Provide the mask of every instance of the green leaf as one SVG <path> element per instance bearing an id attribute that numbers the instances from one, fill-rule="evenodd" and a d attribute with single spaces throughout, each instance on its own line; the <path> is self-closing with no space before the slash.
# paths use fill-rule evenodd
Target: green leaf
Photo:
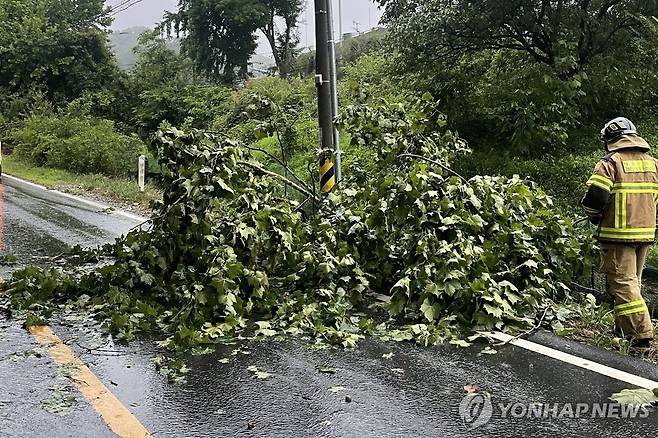
<path id="1" fill-rule="evenodd" d="M 423 302 L 423 303 L 421 307 L 421 311 L 425 317 L 428 321 L 433 322 L 435 318 L 435 312 L 434 307 L 430 302 L 430 301 L 427 297 Z"/>
<path id="2" fill-rule="evenodd" d="M 497 318 L 501 318 L 503 316 L 503 312 L 501 308 L 500 307 L 487 304 L 484 304 L 484 307 L 487 312 Z"/>
<path id="3" fill-rule="evenodd" d="M 464 348 L 471 347 L 469 346 L 473 345 L 464 340 L 458 339 L 454 340 L 450 340 L 449 342 L 450 344 L 458 346 Z"/>
<path id="4" fill-rule="evenodd" d="M 623 405 L 638 406 L 648 406 L 652 404 L 658 404 L 658 397 L 652 390 L 644 389 L 625 389 L 620 392 L 613 394 L 610 399 Z"/>

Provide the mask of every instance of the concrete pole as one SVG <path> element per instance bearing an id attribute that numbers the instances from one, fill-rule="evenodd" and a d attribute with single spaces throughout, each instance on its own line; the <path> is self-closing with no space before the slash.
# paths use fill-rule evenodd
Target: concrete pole
<path id="1" fill-rule="evenodd" d="M 329 50 L 329 39 L 328 0 L 314 0 L 315 5 L 316 49 L 316 74 L 315 79 L 318 98 L 318 114 L 320 134 L 320 147 L 324 150 L 334 150 L 333 108 L 331 90 L 331 74 Z M 331 190 L 335 184 L 335 170 L 334 166 L 327 157 L 323 156 L 320 163 L 321 169 L 321 189 L 327 192 Z"/>
<path id="2" fill-rule="evenodd" d="M 340 142 L 340 134 L 335 124 L 336 119 L 338 116 L 339 107 L 337 83 L 336 42 L 334 28 L 334 19 L 332 7 L 333 0 L 327 0 L 328 11 L 327 16 L 328 20 L 328 32 L 330 36 L 328 43 L 331 93 L 332 101 L 332 122 L 334 141 L 335 163 L 335 169 L 336 181 L 340 182 L 342 178 L 342 152 Z"/>
<path id="3" fill-rule="evenodd" d="M 342 0 L 338 0 L 339 8 L 339 34 L 338 41 L 341 42 L 343 41 L 343 34 L 344 36 L 343 29 L 343 23 L 342 4 Z"/>

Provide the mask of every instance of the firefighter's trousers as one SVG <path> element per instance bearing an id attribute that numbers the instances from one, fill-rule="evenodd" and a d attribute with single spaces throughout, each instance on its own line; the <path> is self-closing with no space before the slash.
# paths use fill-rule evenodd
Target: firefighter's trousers
<path id="1" fill-rule="evenodd" d="M 642 275 L 647 255 L 651 245 L 645 244 L 611 244 L 603 243 L 602 248 L 602 264 L 601 271 L 607 275 L 608 288 L 615 301 L 615 316 L 616 328 L 625 338 L 642 339 L 653 338 L 653 327 L 647 305 L 641 294 Z"/>

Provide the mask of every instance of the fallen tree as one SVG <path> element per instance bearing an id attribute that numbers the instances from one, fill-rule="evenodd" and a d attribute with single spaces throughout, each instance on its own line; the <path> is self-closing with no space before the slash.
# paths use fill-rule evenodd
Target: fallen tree
<path id="1" fill-rule="evenodd" d="M 308 334 L 319 342 L 349 346 L 368 333 L 398 340 L 411 339 L 427 344 L 458 338 L 463 330 L 529 328 L 552 302 L 569 299 L 568 283 L 589 257 L 590 241 L 581 242 L 570 219 L 553 212 L 551 200 L 533 184 L 517 178 L 476 177 L 466 182 L 448 168 L 454 155 L 467 152 L 463 141 L 445 128 L 445 118 L 432 112 L 428 96 L 406 105 L 357 106 L 349 108 L 341 121 L 354 143 L 374 149 L 374 166 L 360 178 L 342 181 L 336 193 L 321 198 L 299 178 L 294 181 L 265 169 L 250 149 L 230 139 L 199 131 L 164 130 L 158 134 L 158 155 L 165 171 L 166 188 L 163 201 L 156 204 L 149 230 L 138 229 L 98 251 L 85 254 L 87 259 L 109 258 L 111 262 L 82 274 L 59 268 L 45 269 L 29 268 L 19 272 L 3 286 L 3 307 L 32 325 L 40 323 L 63 303 L 74 303 L 94 313 L 106 329 L 128 340 L 139 331 L 162 330 L 168 337 L 166 345 L 178 349 L 215 343 L 245 331 L 260 336 Z M 303 201 L 283 197 L 284 187 L 294 188 Z"/>

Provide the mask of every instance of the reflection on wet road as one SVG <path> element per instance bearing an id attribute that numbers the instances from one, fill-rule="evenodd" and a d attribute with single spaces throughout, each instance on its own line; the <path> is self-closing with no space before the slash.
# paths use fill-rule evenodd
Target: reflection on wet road
<path id="1" fill-rule="evenodd" d="M 51 192 L 42 190 L 5 176 L 0 188 L 0 256 L 12 255 L 17 258 L 18 267 L 30 265 L 46 265 L 51 257 L 58 255 L 71 246 L 79 245 L 87 247 L 92 247 L 113 241 L 116 236 L 125 233 L 140 222 L 139 218 L 101 211 L 97 207 Z M 6 276 L 11 268 L 0 267 L 0 276 Z"/>

